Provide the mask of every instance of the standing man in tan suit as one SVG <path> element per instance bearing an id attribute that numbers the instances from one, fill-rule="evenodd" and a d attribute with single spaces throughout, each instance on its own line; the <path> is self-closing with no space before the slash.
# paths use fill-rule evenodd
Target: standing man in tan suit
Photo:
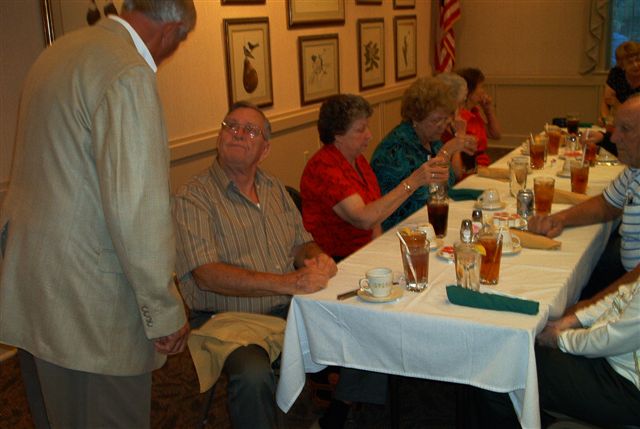
<path id="1" fill-rule="evenodd" d="M 38 407 L 39 389 L 29 389 L 30 405 L 40 427 L 82 428 L 105 427 L 139 428 L 149 426 L 151 371 L 163 365 L 167 354 L 182 352 L 189 332 L 182 304 L 172 280 L 175 258 L 175 244 L 170 210 L 167 137 L 155 77 L 156 66 L 173 53 L 195 25 L 196 11 L 192 0 L 125 0 L 121 17 L 110 16 L 93 26 L 61 37 L 40 56 L 25 79 L 16 134 L 16 149 L 9 191 L 0 213 L 0 341 L 20 348 L 23 363 L 35 363 L 34 372 L 26 375 L 28 385 L 40 386 L 45 407 Z"/>

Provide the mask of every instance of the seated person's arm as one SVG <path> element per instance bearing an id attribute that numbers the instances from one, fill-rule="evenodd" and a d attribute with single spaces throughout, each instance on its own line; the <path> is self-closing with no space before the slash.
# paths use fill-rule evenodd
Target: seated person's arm
<path id="1" fill-rule="evenodd" d="M 603 195 L 598 195 L 560 212 L 547 216 L 535 216 L 530 219 L 528 223 L 528 227 L 529 231 L 547 236 L 552 238 L 560 235 L 562 231 L 565 227 L 589 225 L 609 221 L 618 217 L 622 214 L 622 210 L 611 205 L 605 200 Z"/>
<path id="2" fill-rule="evenodd" d="M 449 177 L 449 168 L 436 165 L 443 160 L 436 156 L 420 166 L 406 179 L 390 191 L 375 201 L 365 204 L 360 194 L 353 194 L 342 200 L 333 206 L 333 210 L 339 217 L 357 228 L 365 230 L 373 229 L 394 212 L 410 195 L 405 189 L 404 183 L 408 184 L 413 190 L 430 183 L 436 183 L 447 182 Z"/>
<path id="3" fill-rule="evenodd" d="M 618 291 L 610 294 L 592 305 L 581 310 L 571 317 L 577 317 L 583 325 L 591 327 L 584 329 L 569 329 L 562 332 L 558 338 L 558 346 L 563 352 L 590 357 L 598 357 L 613 356 L 631 352 L 640 349 L 640 337 L 638 329 L 640 325 L 640 285 L 634 283 L 621 286 Z M 623 307 L 618 318 L 614 318 L 607 323 L 594 323 L 603 313 L 610 310 L 614 304 L 613 300 L 620 301 L 615 305 Z M 622 296 L 631 297 L 629 303 L 624 303 L 628 298 L 622 298 Z"/>
<path id="4" fill-rule="evenodd" d="M 464 170 L 460 153 L 464 152 L 472 156 L 477 150 L 477 140 L 475 136 L 470 135 L 466 135 L 463 137 L 454 137 L 446 142 L 440 150 L 437 155 L 450 159 L 450 164 L 455 176 L 457 182 L 463 178 Z"/>
<path id="5" fill-rule="evenodd" d="M 222 263 L 209 263 L 196 268 L 191 272 L 198 286 L 204 290 L 209 290 L 223 295 L 238 296 L 254 296 L 289 295 L 311 293 L 325 288 L 330 277 L 328 269 L 316 266 L 306 266 L 290 273 L 280 274 L 251 271 L 228 264 Z"/>
<path id="6" fill-rule="evenodd" d="M 580 301 L 573 306 L 566 310 L 565 314 L 572 314 L 581 309 L 591 305 L 607 296 L 608 295 L 617 291 L 621 285 L 632 283 L 636 281 L 640 278 L 640 263 L 634 269 L 626 273 L 590 299 Z"/>
<path id="7" fill-rule="evenodd" d="M 499 140 L 501 137 L 501 133 L 500 126 L 498 122 L 493 108 L 491 96 L 486 95 L 480 102 L 480 105 L 487 120 L 486 125 L 486 133 L 488 138 L 494 140 Z"/>

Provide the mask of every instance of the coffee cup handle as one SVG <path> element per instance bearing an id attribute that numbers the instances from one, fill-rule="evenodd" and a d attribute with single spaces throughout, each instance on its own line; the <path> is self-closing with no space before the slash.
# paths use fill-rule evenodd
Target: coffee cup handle
<path id="1" fill-rule="evenodd" d="M 370 289 L 368 280 L 367 278 L 363 278 L 359 280 L 359 285 L 360 289 L 372 295 L 373 294 L 371 289 Z"/>

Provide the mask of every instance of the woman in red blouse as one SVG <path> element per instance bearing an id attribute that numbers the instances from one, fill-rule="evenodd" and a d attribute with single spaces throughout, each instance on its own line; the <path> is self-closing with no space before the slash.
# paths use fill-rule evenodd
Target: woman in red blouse
<path id="1" fill-rule="evenodd" d="M 488 146 L 487 138 L 498 141 L 501 137 L 500 127 L 493 109 L 492 101 L 491 97 L 487 94 L 484 88 L 485 76 L 479 69 L 473 68 L 466 68 L 456 72 L 467 82 L 468 94 L 464 108 L 460 110 L 460 116 L 467 122 L 466 129 L 467 134 L 475 136 L 477 140 L 476 164 L 479 166 L 487 166 L 492 162 L 485 152 Z"/>
<path id="2" fill-rule="evenodd" d="M 321 141 L 325 144 L 308 162 L 304 170 L 300 185 L 304 226 L 313 235 L 314 239 L 324 252 L 339 260 L 359 249 L 381 233 L 381 222 L 389 216 L 418 188 L 433 182 L 446 182 L 449 175 L 449 168 L 436 165 L 443 160 L 436 157 L 423 164 L 393 190 L 382 197 L 376 177 L 369 164 L 362 154 L 373 137 L 367 122 L 373 111 L 368 102 L 358 95 L 342 94 L 328 99 L 322 104 L 317 125 Z"/>

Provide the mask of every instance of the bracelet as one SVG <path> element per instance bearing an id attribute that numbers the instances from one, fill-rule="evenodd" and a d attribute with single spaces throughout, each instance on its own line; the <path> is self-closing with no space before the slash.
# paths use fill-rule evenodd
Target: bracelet
<path id="1" fill-rule="evenodd" d="M 413 189 L 410 184 L 406 181 L 403 182 L 404 189 L 407 193 L 408 194 L 412 194 L 413 190 Z"/>

